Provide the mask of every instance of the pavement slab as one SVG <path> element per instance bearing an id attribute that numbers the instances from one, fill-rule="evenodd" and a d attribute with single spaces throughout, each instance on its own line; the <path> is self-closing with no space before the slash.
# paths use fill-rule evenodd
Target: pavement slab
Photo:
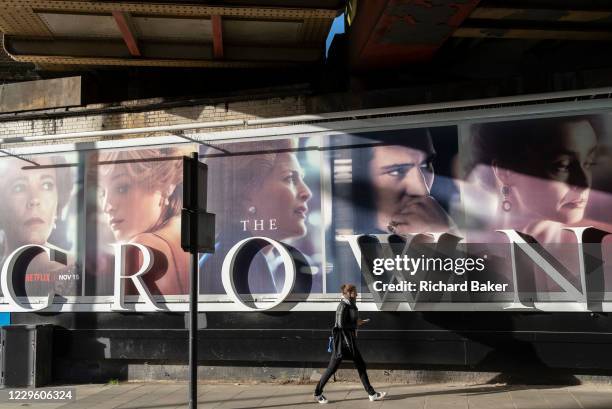
<path id="1" fill-rule="evenodd" d="M 316 408 L 321 407 L 343 409 L 555 409 L 612 409 L 612 385 L 544 386 L 528 386 L 497 384 L 487 385 L 443 384 L 412 385 L 400 384 L 375 385 L 377 390 L 389 392 L 387 398 L 380 402 L 370 402 L 360 383 L 332 382 L 326 386 L 325 394 L 331 402 L 325 406 L 317 404 L 313 397 L 314 385 L 264 383 L 260 384 L 210 383 L 198 385 L 198 409 L 247 409 Z M 129 382 L 112 385 L 66 385 L 57 387 L 75 388 L 77 400 L 70 402 L 0 402 L 0 409 L 18 408 L 65 409 L 188 409 L 188 384 L 184 382 L 151 382 L 143 383 Z"/>

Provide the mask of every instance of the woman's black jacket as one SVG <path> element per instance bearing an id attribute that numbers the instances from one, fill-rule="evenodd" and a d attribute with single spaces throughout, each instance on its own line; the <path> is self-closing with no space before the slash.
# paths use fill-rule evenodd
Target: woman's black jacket
<path id="1" fill-rule="evenodd" d="M 335 323 L 332 333 L 333 337 L 333 347 L 332 354 L 337 358 L 343 358 L 343 352 L 348 352 L 352 355 L 356 350 L 356 333 L 358 317 L 358 309 L 354 303 L 347 303 L 346 301 L 342 300 L 337 307 Z"/>

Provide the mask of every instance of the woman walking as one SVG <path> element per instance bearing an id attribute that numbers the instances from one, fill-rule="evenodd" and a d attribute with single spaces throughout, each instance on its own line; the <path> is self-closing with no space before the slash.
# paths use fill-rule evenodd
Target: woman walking
<path id="1" fill-rule="evenodd" d="M 336 313 L 335 324 L 332 331 L 333 335 L 333 346 L 332 355 L 328 367 L 322 376 L 315 390 L 315 397 L 316 401 L 322 404 L 328 403 L 327 398 L 323 394 L 323 388 L 332 375 L 337 371 L 343 359 L 348 359 L 353 360 L 355 366 L 358 371 L 361 381 L 365 389 L 369 396 L 370 401 L 382 400 L 387 392 L 376 392 L 369 382 L 365 363 L 357 347 L 356 338 L 356 331 L 357 327 L 362 325 L 370 320 L 360 320 L 358 317 L 358 310 L 356 304 L 357 293 L 356 286 L 352 284 L 344 284 L 341 286 L 342 298 L 339 304 Z"/>

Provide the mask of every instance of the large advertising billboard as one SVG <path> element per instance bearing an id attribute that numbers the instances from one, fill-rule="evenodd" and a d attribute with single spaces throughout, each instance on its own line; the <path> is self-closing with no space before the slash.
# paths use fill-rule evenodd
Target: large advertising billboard
<path id="1" fill-rule="evenodd" d="M 186 310 L 190 270 L 189 257 L 180 247 L 180 211 L 182 207 L 182 156 L 195 151 L 208 167 L 208 211 L 216 215 L 215 253 L 198 256 L 200 310 L 334 310 L 341 283 L 357 284 L 363 310 L 540 310 L 557 311 L 612 310 L 612 196 L 612 114 L 601 114 L 476 121 L 440 126 L 397 126 L 359 131 L 304 134 L 289 136 L 227 139 L 209 143 L 99 150 L 59 155 L 33 155 L 26 158 L 0 158 L 3 174 L 0 224 L 4 310 Z"/>

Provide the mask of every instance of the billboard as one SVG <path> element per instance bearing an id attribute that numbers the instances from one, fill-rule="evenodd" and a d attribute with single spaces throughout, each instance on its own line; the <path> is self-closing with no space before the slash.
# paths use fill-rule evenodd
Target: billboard
<path id="1" fill-rule="evenodd" d="M 87 186 L 84 210 L 86 223 L 85 240 L 85 278 L 84 295 L 91 296 L 113 295 L 114 289 L 114 274 L 115 252 L 114 243 L 138 243 L 151 248 L 155 262 L 143 279 L 151 295 L 166 295 L 189 294 L 189 257 L 180 247 L 180 217 L 182 206 L 182 157 L 193 151 L 193 146 L 174 146 L 160 148 L 93 151 L 86 156 L 84 169 Z M 135 247 L 127 248 L 126 260 L 128 272 L 134 272 L 142 262 L 142 257 Z M 138 295 L 137 291 L 132 282 L 127 282 L 126 295 Z"/>
<path id="2" fill-rule="evenodd" d="M 51 290 L 60 297 L 81 295 L 83 271 L 78 262 L 77 221 L 76 213 L 77 197 L 80 191 L 76 169 L 67 164 L 75 162 L 77 156 L 73 153 L 68 154 L 44 155 L 34 161 L 5 157 L 0 160 L 0 172 L 3 176 L 0 182 L 0 190 L 2 198 L 0 202 L 0 263 L 4 266 L 9 255 L 24 245 L 31 244 L 48 247 L 51 251 L 61 250 L 63 257 L 55 261 L 35 249 L 30 251 L 30 263 L 21 266 L 13 277 L 12 287 L 16 296 L 22 297 L 33 296 L 46 296 Z"/>
<path id="3" fill-rule="evenodd" d="M 341 283 L 357 283 L 362 310 L 540 310 L 557 311 L 612 310 L 612 211 L 612 114 L 601 114 L 476 121 L 438 126 L 381 126 L 377 129 L 226 140 L 211 143 L 113 149 L 54 155 L 33 155 L 26 158 L 0 158 L 0 164 L 7 172 L 1 187 L 2 274 L 3 310 L 185 311 L 189 284 L 189 256 L 180 248 L 180 210 L 182 206 L 182 156 L 195 151 L 208 166 L 208 211 L 216 215 L 215 253 L 198 256 L 200 310 L 205 311 L 262 310 L 334 310 Z"/>

